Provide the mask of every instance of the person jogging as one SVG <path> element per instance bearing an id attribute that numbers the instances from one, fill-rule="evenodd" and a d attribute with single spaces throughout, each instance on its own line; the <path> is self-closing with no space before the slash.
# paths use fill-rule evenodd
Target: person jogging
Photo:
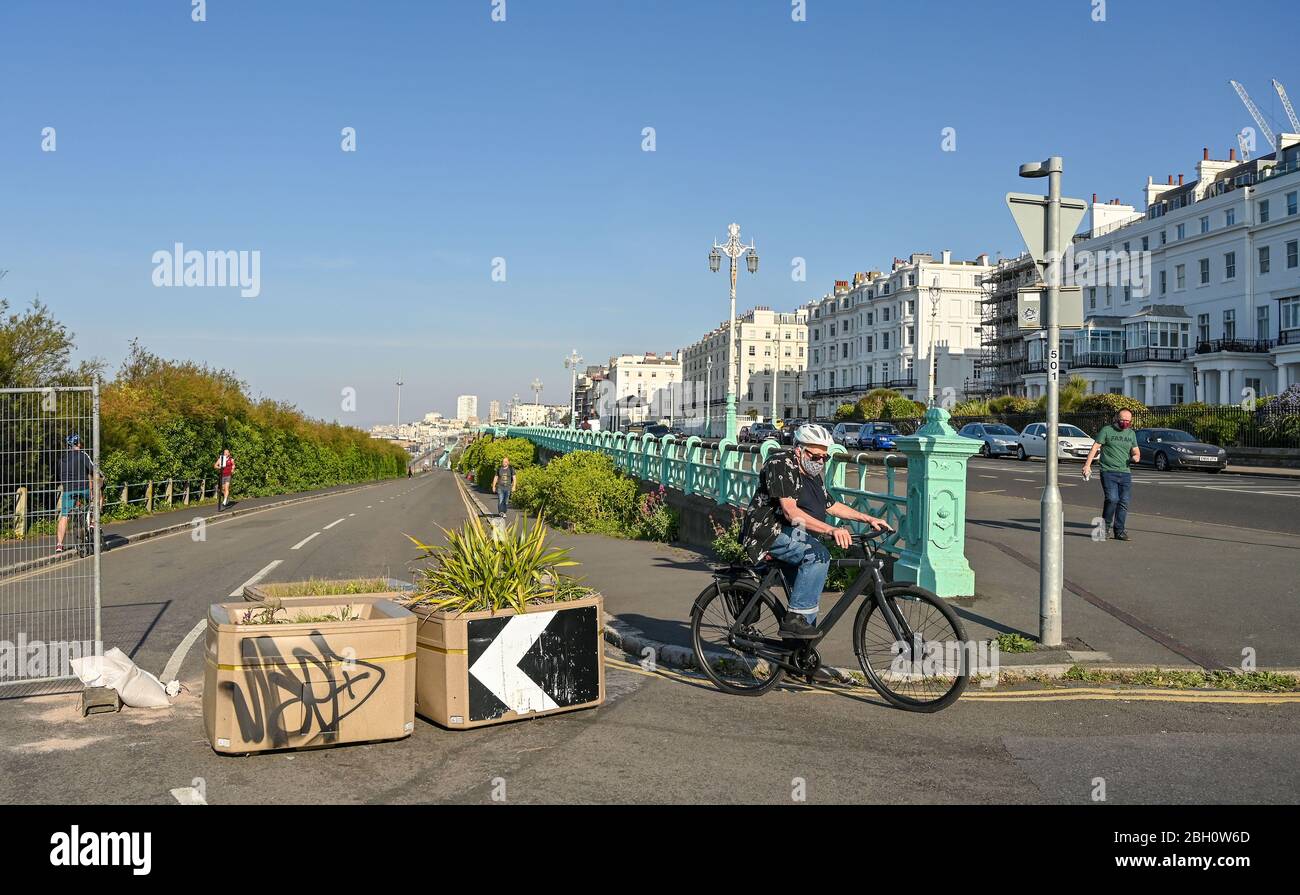
<path id="1" fill-rule="evenodd" d="M 514 488 L 515 480 L 515 470 L 510 464 L 509 457 L 503 457 L 493 479 L 492 486 L 498 497 L 498 515 L 505 518 L 510 496 Z"/>
<path id="2" fill-rule="evenodd" d="M 83 450 L 79 434 L 71 433 L 66 440 L 67 449 L 59 461 L 59 481 L 62 488 L 57 525 L 57 539 L 55 553 L 60 555 L 64 550 L 64 543 L 69 521 L 69 514 L 74 511 L 78 497 L 89 503 L 91 482 L 95 479 L 94 464 L 89 455 Z"/>
<path id="3" fill-rule="evenodd" d="M 225 447 L 212 466 L 219 471 L 220 491 L 218 510 L 224 509 L 229 503 L 229 492 L 231 480 L 235 466 L 235 462 L 229 448 Z"/>

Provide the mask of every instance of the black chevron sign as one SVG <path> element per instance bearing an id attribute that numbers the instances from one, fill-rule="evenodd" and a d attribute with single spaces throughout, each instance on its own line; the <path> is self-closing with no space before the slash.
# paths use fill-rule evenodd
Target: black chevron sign
<path id="1" fill-rule="evenodd" d="M 597 608 L 590 606 L 468 621 L 469 721 L 490 720 L 511 712 L 521 715 L 591 702 L 599 698 L 601 660 Z"/>

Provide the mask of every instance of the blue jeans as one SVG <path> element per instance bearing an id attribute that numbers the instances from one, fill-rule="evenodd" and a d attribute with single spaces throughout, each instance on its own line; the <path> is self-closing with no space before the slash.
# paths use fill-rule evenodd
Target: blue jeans
<path id="1" fill-rule="evenodd" d="M 773 558 L 783 563 L 782 571 L 790 591 L 790 610 L 801 614 L 810 625 L 815 623 L 819 606 L 819 602 L 830 568 L 830 554 L 827 548 L 819 539 L 791 526 L 785 526 L 780 534 L 768 549 Z"/>
<path id="2" fill-rule="evenodd" d="M 497 493 L 498 501 L 498 513 L 504 515 L 508 506 L 510 494 L 510 489 L 507 487 L 498 487 Z"/>
<path id="3" fill-rule="evenodd" d="M 1104 495 L 1103 517 L 1108 528 L 1113 525 L 1116 532 L 1125 532 L 1127 515 L 1131 493 L 1132 479 L 1131 473 L 1102 471 L 1100 474 Z"/>

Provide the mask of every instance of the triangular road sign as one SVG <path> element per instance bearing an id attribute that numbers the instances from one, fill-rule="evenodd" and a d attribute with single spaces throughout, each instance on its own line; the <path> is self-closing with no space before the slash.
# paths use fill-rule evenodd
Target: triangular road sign
<path id="1" fill-rule="evenodd" d="M 1046 263 L 1046 232 L 1048 197 L 1032 194 L 1008 193 L 1006 197 L 1007 205 L 1031 255 L 1039 265 Z M 1061 244 L 1057 249 L 1063 254 L 1068 247 L 1087 211 L 1087 203 L 1082 200 L 1062 197 L 1061 202 L 1060 229 Z"/>

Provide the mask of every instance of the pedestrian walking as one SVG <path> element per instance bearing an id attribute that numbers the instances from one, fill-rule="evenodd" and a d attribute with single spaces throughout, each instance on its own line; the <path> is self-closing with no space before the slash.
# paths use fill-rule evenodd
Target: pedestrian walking
<path id="1" fill-rule="evenodd" d="M 1131 463 L 1138 463 L 1140 455 L 1132 425 L 1132 411 L 1120 410 L 1113 425 L 1108 424 L 1101 429 L 1083 467 L 1084 479 L 1090 478 L 1093 460 L 1101 455 L 1100 478 L 1104 496 L 1103 515 L 1107 538 L 1123 541 L 1129 540 L 1126 525 L 1132 487 Z"/>
<path id="2" fill-rule="evenodd" d="M 224 448 L 212 466 L 219 471 L 220 491 L 219 510 L 226 508 L 229 503 L 229 490 L 235 466 L 235 462 L 229 448 Z"/>
<path id="3" fill-rule="evenodd" d="M 510 496 L 513 491 L 515 483 L 515 471 L 507 457 L 503 457 L 493 479 L 492 486 L 497 495 L 498 501 L 498 515 L 505 518 Z"/>

